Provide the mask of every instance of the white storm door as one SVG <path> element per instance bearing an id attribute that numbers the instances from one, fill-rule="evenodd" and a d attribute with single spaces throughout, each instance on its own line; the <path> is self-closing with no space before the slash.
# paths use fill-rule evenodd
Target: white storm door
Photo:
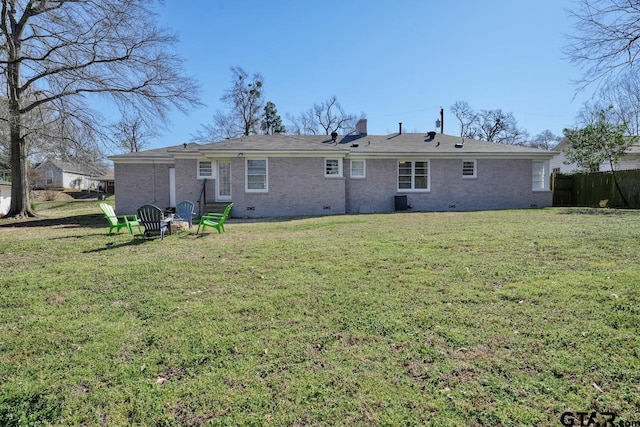
<path id="1" fill-rule="evenodd" d="M 217 164 L 216 194 L 216 200 L 221 201 L 226 201 L 231 200 L 231 173 L 230 169 L 231 163 L 227 161 L 218 161 Z"/>
<path id="2" fill-rule="evenodd" d="M 174 207 L 176 207 L 176 185 L 175 172 L 175 168 L 169 168 L 169 206 Z"/>

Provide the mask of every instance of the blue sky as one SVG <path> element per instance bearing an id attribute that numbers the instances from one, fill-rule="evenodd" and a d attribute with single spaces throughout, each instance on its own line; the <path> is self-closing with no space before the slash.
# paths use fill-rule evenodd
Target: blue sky
<path id="1" fill-rule="evenodd" d="M 565 9 L 575 6 L 573 0 L 456 0 L 446 1 L 424 0 L 367 1 L 361 0 L 289 1 L 239 0 L 167 0 L 159 9 L 158 22 L 180 35 L 178 51 L 185 60 L 185 71 L 198 79 L 203 88 L 202 99 L 206 106 L 193 111 L 187 116 L 178 112 L 172 114 L 168 132 L 152 141 L 150 149 L 190 141 L 202 123 L 210 121 L 214 111 L 226 109 L 220 98 L 231 82 L 230 66 L 240 66 L 250 74 L 261 73 L 264 78 L 265 99 L 274 102 L 284 120 L 286 113 L 296 115 L 335 95 L 347 112 L 367 115 L 369 134 L 385 134 L 396 132 L 401 121 L 404 130 L 422 132 L 434 130 L 441 106 L 445 109 L 445 134 L 459 134 L 458 122 L 448 109 L 457 101 L 466 101 L 475 111 L 497 109 L 513 113 L 519 125 L 533 136 L 547 129 L 560 136 L 563 128 L 574 125 L 576 114 L 591 93 L 577 93 L 572 82 L 580 77 L 579 70 L 570 64 L 561 52 L 573 27 Z"/>

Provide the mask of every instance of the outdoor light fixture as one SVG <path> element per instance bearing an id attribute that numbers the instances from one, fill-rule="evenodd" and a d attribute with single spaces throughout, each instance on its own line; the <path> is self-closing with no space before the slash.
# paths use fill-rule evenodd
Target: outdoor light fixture
<path id="1" fill-rule="evenodd" d="M 444 124 L 444 111 L 443 107 L 441 107 L 440 112 L 440 118 L 436 120 L 435 124 L 436 128 L 440 128 L 440 133 L 443 134 Z"/>

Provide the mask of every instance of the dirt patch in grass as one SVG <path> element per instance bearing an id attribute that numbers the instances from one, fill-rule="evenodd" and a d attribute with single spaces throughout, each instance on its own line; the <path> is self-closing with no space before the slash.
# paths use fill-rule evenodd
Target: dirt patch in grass
<path id="1" fill-rule="evenodd" d="M 73 200 L 76 198 L 73 195 L 67 192 L 55 190 L 34 190 L 31 195 L 31 199 L 34 201 L 66 201 Z"/>

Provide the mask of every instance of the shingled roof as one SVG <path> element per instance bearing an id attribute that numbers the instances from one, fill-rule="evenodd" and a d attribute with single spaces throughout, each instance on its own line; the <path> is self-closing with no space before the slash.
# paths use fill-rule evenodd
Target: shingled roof
<path id="1" fill-rule="evenodd" d="M 431 157 L 450 157 L 454 156 L 485 157 L 520 157 L 533 158 L 538 157 L 549 158 L 557 153 L 535 148 L 495 143 L 464 138 L 444 134 L 414 133 L 386 135 L 342 135 L 335 138 L 325 135 L 253 135 L 201 145 L 193 143 L 168 147 L 136 153 L 129 153 L 110 157 L 113 161 L 124 160 L 155 160 L 164 159 L 169 160 L 177 156 L 199 154 L 209 155 L 220 154 L 228 155 L 247 154 L 270 154 L 289 155 L 305 153 L 322 155 L 326 154 L 377 157 L 390 157 L 423 155 Z"/>
<path id="2" fill-rule="evenodd" d="M 351 155 L 374 156 L 427 155 L 431 157 L 470 156 L 482 157 L 487 156 L 530 157 L 540 156 L 549 157 L 555 153 L 544 150 L 528 147 L 509 145 L 463 138 L 444 134 L 412 133 L 386 135 L 351 135 L 339 136 L 334 140 L 329 136 L 305 135 L 254 135 L 200 146 L 198 150 L 203 153 L 214 152 L 304 152 L 343 152 Z"/>
<path id="3" fill-rule="evenodd" d="M 64 172 L 74 173 L 79 175 L 92 176 L 100 176 L 104 175 L 108 171 L 100 165 L 93 164 L 85 162 L 79 162 L 65 161 L 58 159 L 49 159 L 40 164 L 47 162 L 55 166 Z"/>

